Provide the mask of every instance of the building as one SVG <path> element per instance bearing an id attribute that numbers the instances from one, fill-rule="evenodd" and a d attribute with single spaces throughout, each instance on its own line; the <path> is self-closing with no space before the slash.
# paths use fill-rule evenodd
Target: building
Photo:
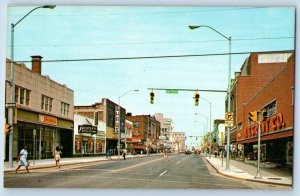
<path id="1" fill-rule="evenodd" d="M 175 152 L 184 152 L 185 150 L 185 132 L 173 132 L 173 147 Z"/>
<path id="2" fill-rule="evenodd" d="M 14 68 L 15 100 L 16 106 L 14 112 L 13 141 L 13 157 L 16 158 L 23 145 L 27 146 L 30 159 L 35 158 L 39 159 L 52 157 L 56 146 L 60 146 L 64 157 L 72 156 L 73 148 L 73 112 L 74 92 L 65 85 L 60 84 L 50 79 L 50 77 L 41 75 L 42 65 L 41 56 L 32 56 L 32 70 L 29 69 L 23 64 L 14 63 Z M 10 60 L 7 59 L 6 64 L 6 75 L 5 102 L 8 103 L 10 99 L 10 86 L 9 82 L 10 78 Z M 7 134 L 5 145 L 5 159 L 8 160 L 8 150 L 9 143 Z M 6 108 L 6 119 L 8 119 L 8 108 Z"/>
<path id="3" fill-rule="evenodd" d="M 231 141 L 233 145 L 232 151 L 232 155 L 242 157 L 248 160 L 255 160 L 257 156 L 257 141 L 258 125 L 249 120 L 249 112 L 258 111 L 266 111 L 267 115 L 263 120 L 260 113 L 258 118 L 262 119 L 260 124 L 261 134 L 261 154 L 263 162 L 272 162 L 282 166 L 292 164 L 294 121 L 294 87 L 295 83 L 294 60 L 295 58 L 293 52 L 288 51 L 278 52 L 252 53 L 246 60 L 239 73 L 237 73 L 231 91 L 234 115 L 235 117 L 234 122 L 235 126 L 231 129 L 231 138 L 234 137 Z"/>
<path id="4" fill-rule="evenodd" d="M 131 121 L 133 125 L 132 132 L 131 145 L 131 149 L 128 150 L 134 154 L 135 153 L 140 152 L 144 153 L 148 151 L 151 152 L 156 152 L 157 150 L 157 135 L 156 131 L 157 129 L 157 122 L 154 116 L 148 115 L 138 115 L 132 116 L 132 114 L 128 113 L 126 117 L 126 120 Z"/>
<path id="5" fill-rule="evenodd" d="M 98 150 L 101 148 L 101 153 L 105 152 L 110 149 L 115 156 L 118 152 L 118 130 L 116 129 L 116 125 L 119 125 L 119 119 L 120 121 L 120 126 L 121 134 L 125 132 L 125 120 L 126 110 L 121 107 L 120 112 L 117 112 L 119 105 L 106 98 L 103 98 L 101 102 L 98 102 L 90 106 L 75 106 L 75 114 L 80 115 L 86 119 L 77 119 L 81 122 L 76 122 L 77 125 L 81 125 L 80 123 L 93 125 L 97 127 L 97 135 L 100 147 L 99 145 Z M 75 136 L 77 142 L 81 143 L 84 135 L 86 137 L 86 133 Z M 85 140 L 86 145 L 90 146 L 95 143 L 92 138 L 88 139 L 86 138 Z M 125 147 L 125 142 L 120 140 L 121 149 Z M 89 146 L 88 151 L 92 153 L 90 150 L 94 148 Z M 98 117 L 98 125 L 93 124 L 96 122 Z M 104 142 L 106 147 L 102 147 Z M 75 152 L 76 148 L 80 148 L 76 145 Z M 119 117 L 116 116 L 119 115 Z"/>
<path id="6" fill-rule="evenodd" d="M 225 120 L 223 119 L 215 119 L 213 125 L 214 125 L 213 138 L 213 142 L 214 148 L 213 146 L 213 151 L 217 150 L 219 153 L 222 150 L 224 150 L 225 138 Z"/>
<path id="7" fill-rule="evenodd" d="M 160 122 L 160 126 L 161 126 L 159 139 L 163 144 L 164 148 L 171 149 L 173 149 L 173 122 L 171 118 L 164 118 L 162 113 L 157 113 L 153 115 L 157 118 L 155 119 Z"/>
<path id="8" fill-rule="evenodd" d="M 73 154 L 79 156 L 77 155 L 83 156 L 98 155 L 105 154 L 106 150 L 106 124 L 103 118 L 104 108 L 102 104 L 97 104 L 97 103 L 90 106 L 74 106 L 74 141 L 75 141 L 73 149 Z"/>

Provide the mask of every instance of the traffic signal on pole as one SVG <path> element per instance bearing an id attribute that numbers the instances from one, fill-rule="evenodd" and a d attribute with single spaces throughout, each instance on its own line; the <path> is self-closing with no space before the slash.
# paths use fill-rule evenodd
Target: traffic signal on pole
<path id="1" fill-rule="evenodd" d="M 199 104 L 199 100 L 200 96 L 198 92 L 196 92 L 194 97 L 195 105 L 196 106 L 200 105 Z"/>
<path id="2" fill-rule="evenodd" d="M 249 112 L 249 116 L 250 120 L 254 121 L 252 122 L 257 122 L 258 120 L 258 112 L 256 111 L 252 111 L 254 112 Z"/>
<path id="3" fill-rule="evenodd" d="M 150 103 L 153 104 L 154 104 L 154 92 L 151 92 L 150 95 Z"/>
<path id="4" fill-rule="evenodd" d="M 4 133 L 7 134 L 11 131 L 11 127 L 13 127 L 7 124 L 5 124 L 5 126 Z"/>

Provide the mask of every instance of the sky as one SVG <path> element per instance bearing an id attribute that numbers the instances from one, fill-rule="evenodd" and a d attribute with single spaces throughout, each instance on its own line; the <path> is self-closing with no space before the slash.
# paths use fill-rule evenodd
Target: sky
<path id="1" fill-rule="evenodd" d="M 225 113 L 225 99 L 226 93 L 206 92 L 200 92 L 200 99 L 199 106 L 194 105 L 194 91 L 181 91 L 177 94 L 168 94 L 164 91 L 154 90 L 155 96 L 154 104 L 150 104 L 150 88 L 194 89 L 205 90 L 227 90 L 229 57 L 228 52 L 228 41 L 209 28 L 189 29 L 187 25 L 207 25 L 215 29 L 227 37 L 232 37 L 231 74 L 232 79 L 251 52 L 262 51 L 294 50 L 295 24 L 295 9 L 290 7 L 202 7 L 116 6 L 58 6 L 54 9 L 39 9 L 35 11 L 15 27 L 15 60 L 24 62 L 31 69 L 31 55 L 41 55 L 44 61 L 59 60 L 55 62 L 42 62 L 42 75 L 48 75 L 52 79 L 67 86 L 74 91 L 74 105 L 90 105 L 96 102 L 100 102 L 102 98 L 107 98 L 117 103 L 119 96 L 130 90 L 139 89 L 139 92 L 130 92 L 120 98 L 121 105 L 134 115 L 145 114 L 163 113 L 165 117 L 174 119 L 174 131 L 184 131 L 189 136 L 203 135 L 210 126 L 206 120 L 210 115 L 209 101 L 212 106 L 211 124 L 216 119 L 224 119 Z M 35 7 L 25 6 L 17 6 L 8 8 L 7 36 L 7 57 L 10 57 L 10 24 L 16 22 Z M 147 58 L 120 60 L 102 60 L 108 58 L 170 56 L 177 55 L 203 55 L 195 57 L 167 58 Z M 69 61 L 61 62 L 61 60 L 82 60 L 80 61 Z M 190 138 L 186 143 L 195 143 Z M 88 61 L 83 59 L 99 59 Z M 213 55 L 222 53 L 226 55 Z"/>

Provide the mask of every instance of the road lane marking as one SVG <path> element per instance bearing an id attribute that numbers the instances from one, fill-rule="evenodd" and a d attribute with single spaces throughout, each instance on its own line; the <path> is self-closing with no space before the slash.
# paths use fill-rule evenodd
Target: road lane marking
<path id="1" fill-rule="evenodd" d="M 165 171 L 158 176 L 160 176 L 165 175 L 163 174 L 167 173 L 167 170 Z"/>
<path id="2" fill-rule="evenodd" d="M 178 164 L 182 161 L 179 161 L 175 164 Z"/>

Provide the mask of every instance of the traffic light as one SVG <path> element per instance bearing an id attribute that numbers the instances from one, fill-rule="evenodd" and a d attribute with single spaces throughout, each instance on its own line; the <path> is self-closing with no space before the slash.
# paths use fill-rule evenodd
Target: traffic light
<path id="1" fill-rule="evenodd" d="M 194 98 L 195 104 L 195 106 L 198 106 L 199 104 L 199 100 L 200 96 L 198 92 L 195 92 Z"/>
<path id="2" fill-rule="evenodd" d="M 154 92 L 151 92 L 150 95 L 150 103 L 153 104 L 154 104 Z"/>
<path id="3" fill-rule="evenodd" d="M 250 120 L 254 121 L 252 122 L 257 122 L 258 121 L 257 116 L 258 116 L 257 113 L 259 112 L 255 111 L 252 111 L 254 112 L 249 112 L 249 116 Z"/>
<path id="4" fill-rule="evenodd" d="M 11 127 L 13 127 L 7 124 L 5 124 L 5 126 L 4 133 L 7 134 L 11 131 Z"/>

